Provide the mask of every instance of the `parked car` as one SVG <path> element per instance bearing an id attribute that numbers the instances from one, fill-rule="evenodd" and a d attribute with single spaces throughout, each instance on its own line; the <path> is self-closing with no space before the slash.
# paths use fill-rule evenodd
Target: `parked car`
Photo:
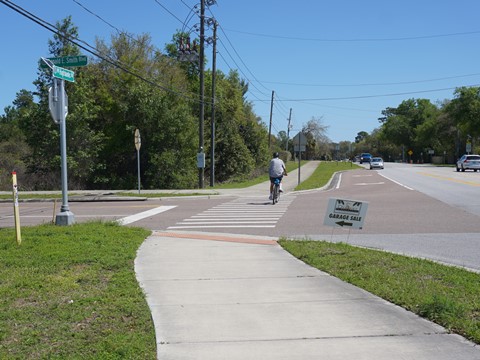
<path id="1" fill-rule="evenodd" d="M 378 157 L 373 157 L 370 162 L 370 169 L 378 168 L 380 169 L 384 169 L 384 162 L 382 158 Z"/>
<path id="2" fill-rule="evenodd" d="M 461 170 L 462 171 L 464 171 L 468 169 L 474 170 L 475 172 L 480 169 L 480 155 L 471 155 L 465 154 L 458 160 L 456 164 L 456 168 L 457 172 Z"/>
<path id="3" fill-rule="evenodd" d="M 360 157 L 360 164 L 362 164 L 364 162 L 370 162 L 372 158 L 372 155 L 369 153 L 362 153 Z"/>

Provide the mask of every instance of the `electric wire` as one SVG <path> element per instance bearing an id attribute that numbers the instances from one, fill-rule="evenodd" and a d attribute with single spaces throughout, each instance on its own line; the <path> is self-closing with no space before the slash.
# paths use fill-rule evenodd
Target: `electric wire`
<path id="1" fill-rule="evenodd" d="M 375 98 L 386 97 L 406 95 L 443 91 L 452 90 L 456 89 L 458 87 L 450 87 L 446 88 L 436 89 L 416 91 L 396 93 L 383 94 L 369 95 L 351 96 L 347 97 L 335 97 L 321 98 L 299 99 L 286 99 L 282 101 L 298 102 L 307 101 L 320 101 L 343 100 L 359 99 L 370 98 Z M 463 86 L 468 88 L 480 86 L 480 84 L 475 84 L 469 85 Z"/>
<path id="2" fill-rule="evenodd" d="M 77 46 L 90 54 L 131 75 L 153 86 L 182 97 L 188 101 L 199 102 L 199 98 L 189 96 L 184 92 L 180 92 L 159 84 L 147 79 L 133 71 L 129 69 L 124 65 L 119 62 L 99 53 L 98 49 L 90 45 L 86 42 L 78 38 L 74 38 L 68 37 L 63 34 L 53 25 L 14 3 L 8 0 L 0 0 L 0 2 L 13 10 L 23 16 L 36 23 L 42 27 Z"/>
<path id="3" fill-rule="evenodd" d="M 379 42 L 421 40 L 425 39 L 429 39 L 458 36 L 475 35 L 480 34 L 480 30 L 478 31 L 461 32 L 444 34 L 438 34 L 418 36 L 407 37 L 389 38 L 361 38 L 339 39 L 317 38 L 313 38 L 297 37 L 277 35 L 257 33 L 243 31 L 231 29 L 224 29 L 231 32 L 233 32 L 252 36 L 272 38 L 287 40 L 305 41 L 316 42 Z"/>
<path id="4" fill-rule="evenodd" d="M 101 21 L 106 24 L 113 29 L 120 35 L 123 35 L 127 37 L 131 40 L 137 43 L 141 43 L 138 40 L 138 39 L 126 32 L 121 30 L 106 20 L 101 16 L 91 10 L 77 0 L 71 0 L 75 3 L 88 13 L 97 18 Z M 152 53 L 161 53 L 160 50 L 152 45 L 151 45 L 146 49 Z"/>
<path id="5" fill-rule="evenodd" d="M 479 76 L 480 73 L 471 73 L 473 74 L 468 74 L 453 76 L 430 79 L 398 82 L 371 83 L 345 84 L 316 84 L 294 83 L 280 82 L 266 81 L 262 81 L 266 83 L 293 86 L 316 87 L 358 87 L 377 86 L 381 86 L 402 85 L 415 84 L 440 81 L 454 79 L 468 77 Z"/>

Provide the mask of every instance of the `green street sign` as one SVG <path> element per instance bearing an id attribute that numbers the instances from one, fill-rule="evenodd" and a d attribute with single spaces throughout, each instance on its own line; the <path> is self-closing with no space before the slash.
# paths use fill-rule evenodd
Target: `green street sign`
<path id="1" fill-rule="evenodd" d="M 57 78 L 72 82 L 74 82 L 74 72 L 70 70 L 61 67 L 55 66 L 53 68 L 53 76 Z"/>
<path id="2" fill-rule="evenodd" d="M 51 58 L 46 58 L 49 60 L 55 65 L 63 67 L 79 67 L 86 66 L 88 62 L 88 60 L 87 56 L 81 55 L 79 56 L 70 56 Z M 42 61 L 40 61 L 40 64 L 41 68 L 48 68 L 48 66 Z"/>

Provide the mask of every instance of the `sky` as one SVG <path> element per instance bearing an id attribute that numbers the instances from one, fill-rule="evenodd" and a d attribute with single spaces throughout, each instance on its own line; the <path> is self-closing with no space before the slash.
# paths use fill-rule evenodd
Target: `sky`
<path id="1" fill-rule="evenodd" d="M 217 0 L 215 4 L 207 7 L 206 16 L 215 18 L 219 25 L 217 45 L 217 69 L 227 73 L 233 69 L 249 84 L 248 100 L 252 102 L 256 114 L 269 126 L 272 93 L 273 91 L 272 134 L 287 130 L 291 110 L 290 137 L 296 135 L 307 122 L 314 119 L 327 128 L 326 134 L 333 142 L 354 141 L 359 131 L 371 132 L 380 126 L 378 119 L 386 107 L 397 107 L 402 101 L 413 98 L 429 99 L 435 104 L 454 98 L 455 87 L 480 85 L 480 22 L 480 0 L 405 0 L 399 1 L 377 0 L 255 0 Z M 162 51 L 178 30 L 195 30 L 194 25 L 200 23 L 197 13 L 199 0 L 138 0 L 134 2 L 122 0 L 13 0 L 0 0 L 0 114 L 11 104 L 20 89 L 34 90 L 33 82 L 37 76 L 37 64 L 40 57 L 48 57 L 48 40 L 54 38 L 52 33 L 6 6 L 4 2 L 16 4 L 39 18 L 53 24 L 71 15 L 81 40 L 93 46 L 97 38 L 109 43 L 112 35 L 122 30 L 132 34 L 149 34 L 154 45 Z M 205 54 L 209 60 L 212 56 L 212 47 L 206 47 Z M 212 36 L 212 29 L 206 29 L 206 36 Z"/>

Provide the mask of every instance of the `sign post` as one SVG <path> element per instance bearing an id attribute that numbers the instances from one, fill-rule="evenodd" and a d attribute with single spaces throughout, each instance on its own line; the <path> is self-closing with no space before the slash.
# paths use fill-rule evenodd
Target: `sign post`
<path id="1" fill-rule="evenodd" d="M 300 132 L 292 139 L 294 146 L 294 151 L 298 152 L 298 186 L 301 182 L 300 177 L 301 153 L 302 151 L 306 152 L 306 147 L 307 141 L 306 136 L 301 132 Z"/>
<path id="2" fill-rule="evenodd" d="M 17 181 L 16 172 L 12 172 L 13 197 L 14 203 L 14 216 L 15 220 L 16 238 L 17 244 L 20 245 L 21 243 L 21 235 L 20 220 L 19 211 L 18 192 L 18 188 Z"/>
<path id="3" fill-rule="evenodd" d="M 61 162 L 62 203 L 60 213 L 56 215 L 55 222 L 56 225 L 72 225 L 75 221 L 74 214 L 70 211 L 68 201 L 67 159 L 66 144 L 66 117 L 68 113 L 68 98 L 65 91 L 65 80 L 74 82 L 74 75 L 73 71 L 62 68 L 55 65 L 48 59 L 42 58 L 42 61 L 52 70 L 53 80 L 53 88 L 49 88 L 49 108 L 54 122 L 60 126 L 60 140 Z"/>
<path id="4" fill-rule="evenodd" d="M 65 83 L 63 79 L 59 81 L 56 77 L 53 82 L 59 82 L 59 103 L 57 107 L 59 110 L 60 140 L 61 160 L 61 171 L 62 193 L 62 204 L 59 215 L 58 213 L 55 221 L 56 225 L 72 225 L 75 221 L 74 214 L 70 211 L 68 201 L 68 191 L 67 168 L 66 132 L 66 116 L 68 112 L 66 102 Z"/>
<path id="5" fill-rule="evenodd" d="M 138 182 L 138 192 L 140 195 L 140 189 L 141 185 L 140 178 L 140 156 L 139 152 L 141 147 L 141 138 L 140 134 L 139 129 L 136 129 L 135 132 L 135 147 L 137 151 L 137 162 Z"/>

